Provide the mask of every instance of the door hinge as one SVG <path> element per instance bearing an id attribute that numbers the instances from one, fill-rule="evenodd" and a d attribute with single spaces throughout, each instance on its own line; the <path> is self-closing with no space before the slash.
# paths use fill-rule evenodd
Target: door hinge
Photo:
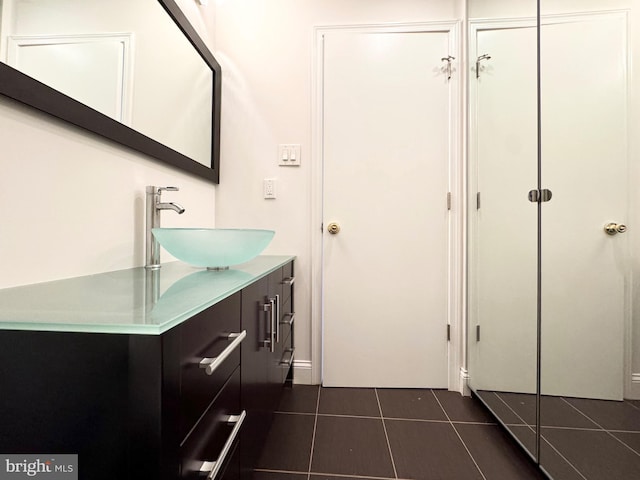
<path id="1" fill-rule="evenodd" d="M 530 202 L 535 203 L 541 203 L 550 201 L 552 197 L 552 192 L 547 189 L 535 189 L 528 192 L 528 198 Z"/>
<path id="2" fill-rule="evenodd" d="M 447 210 L 449 210 L 450 211 L 452 207 L 452 196 L 451 192 L 448 192 L 447 195 Z"/>
<path id="3" fill-rule="evenodd" d="M 447 341 L 450 341 L 451 339 L 451 325 L 449 324 L 447 324 Z"/>
<path id="4" fill-rule="evenodd" d="M 324 231 L 324 225 L 325 224 L 321 223 L 321 233 L 325 232 Z"/>
<path id="5" fill-rule="evenodd" d="M 476 341 L 480 341 L 480 325 L 477 325 L 476 328 Z"/>
<path id="6" fill-rule="evenodd" d="M 477 192 L 476 199 L 476 205 L 478 210 L 480 209 L 481 205 L 481 197 L 480 192 Z"/>

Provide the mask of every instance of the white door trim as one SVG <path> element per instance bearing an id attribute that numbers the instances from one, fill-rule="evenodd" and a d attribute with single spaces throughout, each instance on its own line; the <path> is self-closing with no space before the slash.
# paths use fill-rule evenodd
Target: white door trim
<path id="1" fill-rule="evenodd" d="M 465 348 L 464 340 L 466 332 L 463 316 L 464 242 L 463 232 L 465 179 L 462 151 L 462 72 L 460 32 L 461 21 L 445 22 L 317 26 L 313 29 L 314 52 L 312 70 L 312 136 L 311 222 L 310 226 L 312 262 L 311 270 L 311 379 L 313 384 L 320 384 L 322 380 L 322 300 L 323 238 L 322 233 L 323 207 L 323 90 L 324 60 L 323 37 L 330 32 L 390 33 L 421 32 L 447 32 L 449 36 L 449 55 L 456 57 L 450 85 L 450 127 L 449 190 L 452 195 L 452 206 L 449 219 L 449 292 L 448 321 L 451 326 L 451 340 L 449 346 L 449 390 L 462 391 L 461 371 Z"/>
<path id="2" fill-rule="evenodd" d="M 104 44 L 122 45 L 122 53 L 118 67 L 117 100 L 114 108 L 116 113 L 114 119 L 126 125 L 131 125 L 134 72 L 134 34 L 130 32 L 82 34 L 56 35 L 11 35 L 7 36 L 6 55 L 6 63 L 20 71 L 19 57 L 21 49 L 28 47 L 34 48 L 40 46 Z"/>

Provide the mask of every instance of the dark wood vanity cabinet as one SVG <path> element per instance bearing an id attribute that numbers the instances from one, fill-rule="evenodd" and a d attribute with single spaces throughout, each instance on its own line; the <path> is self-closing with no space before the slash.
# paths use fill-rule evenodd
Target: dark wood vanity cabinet
<path id="1" fill-rule="evenodd" d="M 247 417 L 241 433 L 240 450 L 242 480 L 249 479 L 257 463 L 271 424 L 273 413 L 278 406 L 285 381 L 292 378 L 293 349 L 292 345 L 292 325 L 290 321 L 292 315 L 293 301 L 290 284 L 293 280 L 293 263 L 291 262 L 244 289 L 242 299 L 242 328 L 248 333 L 242 348 L 242 370 L 241 399 L 242 409 L 247 412 Z"/>
<path id="2" fill-rule="evenodd" d="M 249 476 L 258 459 L 285 381 L 291 374 L 293 332 L 289 324 L 294 298 L 285 276 L 292 277 L 293 261 L 159 335 L 0 330 L 0 454 L 78 454 L 79 478 L 85 480 L 141 479 L 176 480 L 207 478 L 200 467 L 216 468 L 216 480 L 233 480 Z"/>

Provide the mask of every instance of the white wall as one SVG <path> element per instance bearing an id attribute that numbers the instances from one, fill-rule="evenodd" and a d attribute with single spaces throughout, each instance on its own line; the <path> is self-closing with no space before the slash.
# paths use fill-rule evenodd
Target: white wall
<path id="1" fill-rule="evenodd" d="M 216 23 L 216 56 L 223 68 L 222 137 L 222 157 L 226 162 L 221 172 L 221 183 L 217 192 L 216 221 L 220 227 L 258 227 L 275 229 L 276 235 L 266 253 L 296 254 L 296 357 L 298 366 L 311 360 L 312 345 L 318 346 L 319 338 L 312 338 L 311 323 L 311 234 L 320 234 L 320 226 L 310 224 L 313 163 L 311 142 L 313 34 L 314 26 L 377 23 L 418 22 L 462 19 L 464 2 L 457 0 L 283 0 L 217 0 Z M 302 145 L 302 165 L 298 167 L 277 167 L 277 145 L 281 143 L 298 143 Z M 277 200 L 262 199 L 262 179 L 268 177 L 277 177 Z M 303 381 L 311 379 L 300 372 L 298 379 Z"/>
<path id="2" fill-rule="evenodd" d="M 176 185 L 182 191 L 164 194 L 166 200 L 179 202 L 187 209 L 181 217 L 173 212 L 163 212 L 163 225 L 168 226 L 213 226 L 215 222 L 215 188 L 212 184 L 160 164 L 145 156 L 124 148 L 0 96 L 0 256 L 0 288 L 139 266 L 144 264 L 144 189 L 146 185 Z M 200 31 L 211 31 L 214 9 L 192 9 L 190 3 L 185 12 Z M 213 51 L 212 34 L 204 36 Z"/>

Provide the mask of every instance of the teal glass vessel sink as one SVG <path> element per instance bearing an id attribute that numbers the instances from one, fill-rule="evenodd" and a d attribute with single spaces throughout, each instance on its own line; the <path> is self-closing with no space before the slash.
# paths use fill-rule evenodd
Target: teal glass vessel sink
<path id="1" fill-rule="evenodd" d="M 212 269 L 225 269 L 231 266 L 247 262 L 261 253 L 271 241 L 276 232 L 270 230 L 250 229 L 218 229 L 196 228 L 152 228 L 153 234 L 163 248 L 177 259 L 194 266 Z"/>

